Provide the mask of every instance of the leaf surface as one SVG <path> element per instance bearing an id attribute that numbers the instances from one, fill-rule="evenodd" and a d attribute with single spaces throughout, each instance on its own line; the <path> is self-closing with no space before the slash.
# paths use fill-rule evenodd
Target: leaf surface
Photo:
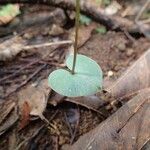
<path id="1" fill-rule="evenodd" d="M 93 60 L 83 55 L 77 55 L 77 60 L 75 70 L 75 74 L 71 74 L 69 71 L 62 69 L 57 70 L 51 73 L 48 80 L 51 88 L 60 94 L 65 96 L 72 97 L 83 96 L 95 94 L 97 92 L 102 88 L 102 73 L 101 69 L 97 63 Z M 68 68 L 71 70 L 72 69 L 73 61 L 73 55 L 70 55 L 67 59 L 66 63 Z"/>

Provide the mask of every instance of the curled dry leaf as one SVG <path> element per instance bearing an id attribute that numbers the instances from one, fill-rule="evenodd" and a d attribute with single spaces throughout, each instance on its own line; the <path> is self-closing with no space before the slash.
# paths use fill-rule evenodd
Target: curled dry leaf
<path id="1" fill-rule="evenodd" d="M 148 141 L 150 137 L 150 118 L 149 120 L 150 112 L 150 88 L 140 92 L 140 93 L 123 106 L 115 113 L 110 117 L 99 125 L 98 127 L 86 134 L 81 137 L 74 145 L 69 148 L 71 150 L 96 150 L 103 149 L 107 150 L 114 149 L 142 149 L 144 146 Z"/>
<path id="2" fill-rule="evenodd" d="M 150 87 L 150 49 L 148 49 L 147 52 L 145 52 L 143 56 L 142 56 L 130 67 L 127 70 L 118 80 L 107 88 L 106 91 L 110 92 L 115 98 L 122 99 L 126 97 L 130 96 L 136 93 L 140 90 Z"/>
<path id="3" fill-rule="evenodd" d="M 41 80 L 39 84 L 37 86 L 33 85 L 28 85 L 25 89 L 21 90 L 18 94 L 19 100 L 19 104 L 21 111 L 22 109 L 22 107 L 25 101 L 29 104 L 30 110 L 30 115 L 37 116 L 39 116 L 40 117 L 43 113 L 46 107 L 47 103 L 47 96 L 50 91 L 50 89 L 47 83 L 47 79 L 43 79 L 45 80 Z"/>

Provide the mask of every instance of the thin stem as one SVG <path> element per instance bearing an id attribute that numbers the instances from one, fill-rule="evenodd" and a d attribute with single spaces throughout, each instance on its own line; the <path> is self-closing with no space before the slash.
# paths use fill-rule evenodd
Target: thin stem
<path id="1" fill-rule="evenodd" d="M 80 12 L 80 0 L 76 0 L 76 12 L 75 27 L 75 38 L 74 49 L 74 53 L 73 64 L 71 73 L 74 74 L 75 72 L 75 68 L 76 62 L 77 52 L 78 38 L 78 32 L 79 26 Z"/>
<path id="2" fill-rule="evenodd" d="M 71 40 L 67 40 L 65 41 L 51 42 L 42 44 L 32 45 L 25 46 L 23 49 L 28 50 L 28 49 L 37 48 L 45 47 L 49 46 L 58 45 L 68 44 L 72 44 L 72 41 Z"/>

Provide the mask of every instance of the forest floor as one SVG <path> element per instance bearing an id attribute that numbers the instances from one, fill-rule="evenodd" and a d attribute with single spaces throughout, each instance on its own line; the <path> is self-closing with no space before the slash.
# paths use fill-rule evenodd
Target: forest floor
<path id="1" fill-rule="evenodd" d="M 82 18 L 79 31 L 78 48 L 79 53 L 86 55 L 93 59 L 101 66 L 104 75 L 103 90 L 95 95 L 85 97 L 71 98 L 62 96 L 54 92 L 48 85 L 48 75 L 54 70 L 60 68 L 65 67 L 65 59 L 69 53 L 73 51 L 73 47 L 71 41 L 74 37 L 75 24 L 74 19 L 75 15 L 73 10 L 64 9 L 61 7 L 55 7 L 38 4 L 19 4 L 20 14 L 7 24 L 0 26 L 0 119 L 0 150 L 46 150 L 89 149 L 93 150 L 108 149 L 113 145 L 112 149 L 137 149 L 148 150 L 150 147 L 150 120 L 148 116 L 150 115 L 150 98 L 149 100 L 150 92 L 150 32 L 149 23 L 145 23 L 135 30 L 132 30 L 126 27 L 113 29 L 106 25 L 95 20 L 90 16 L 86 16 L 91 18 Z M 109 18 L 116 16 L 122 18 L 126 18 L 136 24 L 134 20 L 147 1 L 111 1 L 107 4 L 99 4 L 100 9 L 110 13 Z M 149 20 L 150 7 L 147 6 L 141 16 L 142 20 Z M 119 136 L 113 133 L 118 128 Z M 52 45 L 46 46 L 47 43 L 52 43 Z M 65 44 L 60 44 L 63 40 Z M 98 131 L 99 136 L 95 135 Z"/>

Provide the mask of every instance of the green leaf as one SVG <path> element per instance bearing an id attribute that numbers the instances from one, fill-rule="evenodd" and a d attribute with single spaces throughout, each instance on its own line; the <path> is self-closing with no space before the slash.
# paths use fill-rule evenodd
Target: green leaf
<path id="1" fill-rule="evenodd" d="M 80 23 L 84 25 L 88 25 L 92 22 L 91 18 L 88 17 L 84 15 L 80 14 Z"/>
<path id="2" fill-rule="evenodd" d="M 99 91 L 102 87 L 102 73 L 101 69 L 97 63 L 93 60 L 83 55 L 77 55 L 77 61 L 75 69 L 75 74 L 70 74 L 72 73 L 66 70 L 62 69 L 60 69 L 55 71 L 50 74 L 48 80 L 50 87 L 58 93 L 62 95 L 70 97 L 85 96 L 94 94 Z M 67 66 L 70 70 L 72 69 L 73 57 L 71 54 L 66 61 Z"/>
<path id="3" fill-rule="evenodd" d="M 96 32 L 102 34 L 106 34 L 107 31 L 105 27 L 99 27 L 95 29 Z"/>
<path id="4" fill-rule="evenodd" d="M 103 4 L 107 6 L 108 5 L 111 3 L 111 0 L 103 0 Z"/>
<path id="5" fill-rule="evenodd" d="M 98 4 L 101 4 L 102 2 L 102 0 L 96 0 L 97 5 Z"/>
<path id="6" fill-rule="evenodd" d="M 6 4 L 8 5 L 1 6 L 0 9 L 0 25 L 4 25 L 10 22 L 10 21 L 14 19 L 14 17 L 15 17 L 19 14 L 20 14 L 19 6 L 20 5 L 16 4 L 11 5 L 13 4 Z"/>
<path id="7" fill-rule="evenodd" d="M 15 6 L 17 5 L 10 4 L 8 4 L 6 5 L 1 7 L 0 12 L 0 16 L 4 16 L 2 17 L 9 16 L 15 16 L 19 14 L 20 13 L 19 9 Z"/>

